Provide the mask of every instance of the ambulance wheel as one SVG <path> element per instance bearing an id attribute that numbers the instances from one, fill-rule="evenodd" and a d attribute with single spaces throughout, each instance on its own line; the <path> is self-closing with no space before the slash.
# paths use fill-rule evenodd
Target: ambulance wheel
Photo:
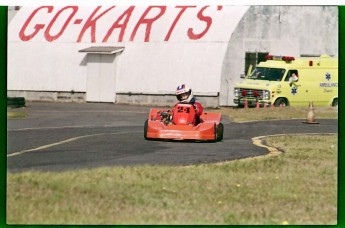
<path id="1" fill-rule="evenodd" d="M 217 138 L 218 141 L 222 141 L 223 139 L 223 137 L 224 127 L 222 123 L 219 123 L 218 127 Z"/>
<path id="2" fill-rule="evenodd" d="M 332 103 L 332 107 L 337 107 L 338 105 L 338 98 L 335 98 Z"/>
<path id="3" fill-rule="evenodd" d="M 148 120 L 146 120 L 144 126 L 144 138 L 147 139 L 147 134 L 148 124 Z"/>
<path id="4" fill-rule="evenodd" d="M 288 106 L 288 102 L 286 98 L 279 98 L 274 102 L 274 106 L 277 107 L 283 106 L 284 107 Z"/>

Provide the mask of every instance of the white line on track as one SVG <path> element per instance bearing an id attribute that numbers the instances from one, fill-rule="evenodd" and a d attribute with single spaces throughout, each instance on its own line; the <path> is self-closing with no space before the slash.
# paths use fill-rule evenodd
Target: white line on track
<path id="1" fill-rule="evenodd" d="M 145 113 L 149 114 L 149 110 L 147 111 L 129 111 L 111 110 L 62 110 L 64 111 L 56 110 L 34 110 L 33 113 L 62 113 L 60 112 L 67 113 L 140 113 L 138 114 Z"/>
<path id="2" fill-rule="evenodd" d="M 108 133 L 102 133 L 96 134 L 86 135 L 75 137 L 65 140 L 50 144 L 31 149 L 24 150 L 17 152 L 12 153 L 8 155 L 7 156 L 7 157 L 11 157 L 21 155 L 30 152 L 34 152 L 38 151 L 52 147 L 60 145 L 74 141 L 81 139 L 97 136 L 108 135 L 128 134 L 131 133 L 140 133 L 143 131 L 126 131 L 126 132 Z"/>
<path id="3" fill-rule="evenodd" d="M 69 126 L 49 127 L 31 128 L 10 129 L 7 130 L 10 131 L 20 131 L 37 130 L 44 130 L 59 129 L 76 128 L 91 128 L 100 127 L 104 128 L 109 127 L 124 127 L 129 126 L 127 127 L 143 126 L 143 124 L 141 123 L 139 124 L 118 124 L 100 125 L 83 125 Z"/>

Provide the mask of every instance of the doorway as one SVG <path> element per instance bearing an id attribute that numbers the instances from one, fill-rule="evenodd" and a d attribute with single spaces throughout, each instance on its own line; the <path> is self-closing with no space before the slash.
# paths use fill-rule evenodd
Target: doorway
<path id="1" fill-rule="evenodd" d="M 87 53 L 87 72 L 86 95 L 86 102 L 108 102 L 115 103 L 116 93 L 116 66 L 117 68 L 116 60 L 117 56 L 125 49 L 122 47 L 91 47 L 78 51 Z"/>
<path id="2" fill-rule="evenodd" d="M 114 61 L 116 55 L 88 54 L 87 73 L 86 99 L 87 102 L 115 102 L 115 98 L 116 94 L 115 89 L 115 66 Z"/>
<path id="3" fill-rule="evenodd" d="M 257 65 L 261 62 L 266 60 L 265 57 L 270 53 L 268 52 L 246 52 L 245 55 L 245 75 L 247 75 L 249 70 L 254 70 Z"/>

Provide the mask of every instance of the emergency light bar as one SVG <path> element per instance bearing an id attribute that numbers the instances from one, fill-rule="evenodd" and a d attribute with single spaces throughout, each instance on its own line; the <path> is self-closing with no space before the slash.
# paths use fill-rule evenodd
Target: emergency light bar
<path id="1" fill-rule="evenodd" d="M 264 58 L 267 60 L 280 60 L 288 62 L 290 62 L 296 59 L 294 58 L 296 57 L 288 56 L 278 56 L 268 55 Z"/>

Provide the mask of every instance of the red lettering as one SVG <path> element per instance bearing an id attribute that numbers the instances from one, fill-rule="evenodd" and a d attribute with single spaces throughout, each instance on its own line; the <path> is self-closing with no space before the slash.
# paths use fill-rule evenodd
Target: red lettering
<path id="1" fill-rule="evenodd" d="M 135 6 L 131 6 L 116 20 L 108 31 L 102 42 L 107 42 L 108 40 L 108 39 L 115 29 L 118 28 L 120 29 L 120 33 L 118 38 L 118 42 L 122 42 L 126 28 Z M 123 19 L 124 17 L 124 21 L 122 24 L 120 23 Z"/>
<path id="2" fill-rule="evenodd" d="M 109 6 L 109 8 L 102 9 L 102 6 L 97 6 L 92 12 L 87 19 L 81 18 L 74 18 L 80 8 L 77 6 L 66 6 L 60 9 L 54 16 L 48 24 L 33 22 L 41 19 L 53 13 L 54 9 L 54 6 L 43 6 L 34 10 L 25 22 L 19 32 L 19 36 L 22 41 L 28 41 L 34 38 L 39 32 L 44 30 L 44 37 L 48 42 L 52 42 L 58 39 L 72 23 L 75 25 L 79 25 L 84 21 L 77 38 L 77 42 L 81 42 L 88 31 L 90 35 L 90 42 L 95 43 L 97 38 L 97 26 L 106 26 L 108 22 L 100 19 L 110 12 L 110 11 L 117 6 Z M 167 6 L 148 6 L 142 14 L 130 34 L 129 41 L 134 41 L 139 29 L 144 30 L 144 42 L 149 42 L 153 24 L 161 18 L 165 13 L 167 9 Z M 133 14 L 136 7 L 135 6 L 131 6 L 116 16 L 115 17 L 110 28 L 109 28 L 102 41 L 103 43 L 107 42 L 114 33 L 119 34 L 115 42 L 123 42 L 125 34 Z M 213 22 L 212 17 L 206 13 L 207 9 L 211 6 L 203 6 L 196 15 L 197 20 L 204 25 L 205 28 L 187 27 L 187 37 L 191 40 L 197 40 L 202 38 L 209 30 Z M 167 33 L 165 34 L 164 41 L 169 41 L 176 27 L 188 10 L 198 7 L 188 5 L 186 6 L 175 6 L 175 10 L 177 11 L 175 18 L 172 18 L 170 23 L 167 23 Z M 218 11 L 222 10 L 224 6 L 217 6 L 216 9 Z M 41 14 L 46 13 L 48 15 L 40 15 L 40 18 L 37 14 Z M 62 28 L 58 28 L 59 24 Z"/>
<path id="3" fill-rule="evenodd" d="M 205 6 L 198 12 L 197 16 L 200 21 L 202 21 L 206 22 L 206 27 L 200 34 L 196 34 L 194 33 L 192 28 L 189 28 L 188 31 L 188 37 L 193 40 L 196 40 L 202 38 L 208 31 L 212 23 L 212 18 L 208 16 L 203 15 L 204 10 L 210 6 Z"/>
<path id="4" fill-rule="evenodd" d="M 137 31 L 141 24 L 146 24 L 146 29 L 144 42 L 149 42 L 149 40 L 151 29 L 153 22 L 157 20 L 159 18 L 164 14 L 166 10 L 166 6 L 149 6 L 143 14 L 137 23 L 133 31 L 132 32 L 130 39 L 130 41 L 133 41 L 135 37 Z M 153 9 L 154 8 L 159 8 L 160 10 L 159 14 L 156 16 L 152 18 L 144 18 L 147 16 L 151 9 Z"/>
<path id="5" fill-rule="evenodd" d="M 22 41 L 27 41 L 31 40 L 34 36 L 36 36 L 39 31 L 44 28 L 45 25 L 43 24 L 36 24 L 34 27 L 34 32 L 29 35 L 26 35 L 25 32 L 29 24 L 35 15 L 42 9 L 46 8 L 49 14 L 50 13 L 51 13 L 54 7 L 52 6 L 42 6 L 33 11 L 32 13 L 26 21 L 21 29 L 19 33 L 19 36 Z"/>
<path id="6" fill-rule="evenodd" d="M 114 6 L 113 6 L 109 8 L 97 16 L 98 17 L 93 18 L 98 11 L 101 7 L 102 6 L 98 6 L 90 16 L 87 21 L 84 25 L 81 31 L 77 40 L 77 42 L 81 42 L 83 36 L 87 29 L 91 28 L 91 42 L 94 43 L 96 42 L 95 34 L 96 32 L 96 24 L 97 20 L 98 20 L 112 9 L 116 7 Z"/>
<path id="7" fill-rule="evenodd" d="M 62 8 L 54 17 L 49 24 L 44 34 L 47 41 L 51 42 L 57 39 L 61 36 L 71 20 L 78 10 L 78 6 L 69 6 Z M 50 35 L 50 31 L 53 25 L 57 19 L 63 11 L 67 10 L 68 9 L 72 9 L 72 11 L 70 15 L 58 33 L 55 35 L 54 36 Z"/>
<path id="8" fill-rule="evenodd" d="M 187 9 L 188 8 L 194 8 L 197 6 L 177 6 L 174 8 L 181 8 L 180 12 L 178 14 L 172 24 L 164 40 L 164 41 L 168 41 L 169 40 L 172 33 L 177 23 L 182 15 Z"/>

